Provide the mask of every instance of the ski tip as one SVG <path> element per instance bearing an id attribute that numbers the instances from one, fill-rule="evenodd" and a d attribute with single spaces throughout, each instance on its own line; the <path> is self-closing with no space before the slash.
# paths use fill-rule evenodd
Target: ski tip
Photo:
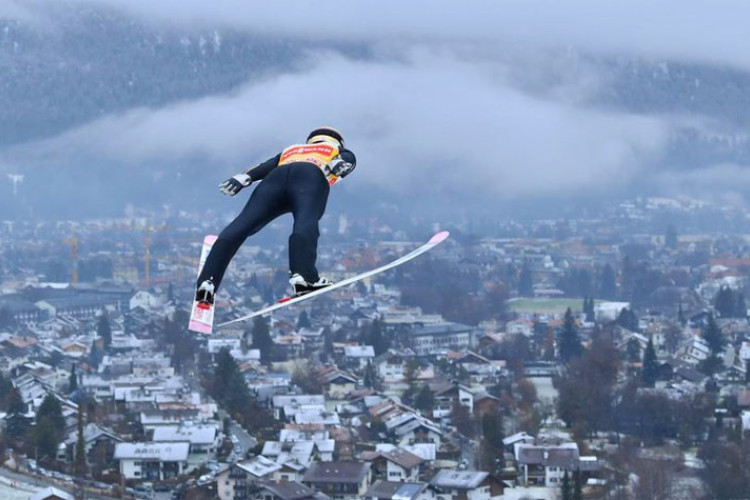
<path id="1" fill-rule="evenodd" d="M 278 303 L 285 303 L 291 300 L 292 300 L 293 297 L 289 296 L 283 298 L 278 300 Z"/>
<path id="2" fill-rule="evenodd" d="M 441 231 L 433 236 L 429 241 L 429 243 L 435 244 L 440 243 L 449 237 L 450 234 L 449 231 Z"/>

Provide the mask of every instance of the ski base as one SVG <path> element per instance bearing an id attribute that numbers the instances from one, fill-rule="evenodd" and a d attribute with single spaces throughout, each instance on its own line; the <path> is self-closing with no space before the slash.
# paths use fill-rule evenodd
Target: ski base
<path id="1" fill-rule="evenodd" d="M 215 304 L 210 304 L 193 299 L 188 329 L 195 332 L 205 334 L 211 334 L 213 329 Z M 206 235 L 203 242 L 199 264 L 199 274 L 203 267 L 210 251 L 213 245 L 217 239 L 217 235 Z"/>
<path id="2" fill-rule="evenodd" d="M 200 333 L 207 334 L 211 334 L 213 329 L 214 315 L 214 305 L 198 301 L 194 301 L 191 313 L 188 329 Z"/>

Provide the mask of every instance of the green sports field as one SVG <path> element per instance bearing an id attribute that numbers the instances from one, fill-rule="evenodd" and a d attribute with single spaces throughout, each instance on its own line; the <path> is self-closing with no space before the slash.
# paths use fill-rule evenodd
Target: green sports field
<path id="1" fill-rule="evenodd" d="M 573 313 L 581 312 L 583 304 L 583 299 L 538 299 L 524 298 L 522 299 L 512 299 L 507 302 L 508 310 L 514 312 L 524 314 L 529 314 L 533 313 L 540 314 L 563 314 L 570 307 Z"/>

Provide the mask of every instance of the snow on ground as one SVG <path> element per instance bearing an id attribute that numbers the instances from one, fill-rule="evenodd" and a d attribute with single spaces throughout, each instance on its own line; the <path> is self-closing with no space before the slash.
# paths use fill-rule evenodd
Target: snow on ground
<path id="1" fill-rule="evenodd" d="M 27 500 L 35 493 L 40 490 L 40 488 L 23 483 L 19 483 L 0 476 L 0 497 L 4 500 Z"/>
<path id="2" fill-rule="evenodd" d="M 529 499 L 542 500 L 557 500 L 561 489 L 558 488 L 536 487 L 518 487 L 514 488 L 504 488 L 502 499 L 507 500 L 525 500 Z"/>
<path id="3" fill-rule="evenodd" d="M 527 379 L 534 384 L 537 392 L 537 399 L 542 403 L 551 405 L 558 396 L 558 391 L 553 386 L 551 377 L 530 377 Z"/>

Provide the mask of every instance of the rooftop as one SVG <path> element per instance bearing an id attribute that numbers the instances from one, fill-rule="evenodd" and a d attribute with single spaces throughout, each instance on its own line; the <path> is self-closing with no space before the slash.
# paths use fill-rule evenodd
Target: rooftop
<path id="1" fill-rule="evenodd" d="M 265 490 L 273 494 L 274 498 L 278 498 L 282 500 L 301 500 L 315 497 L 315 491 L 305 485 L 295 482 L 282 482 L 268 481 L 270 482 L 263 483 L 261 487 Z"/>
<path id="2" fill-rule="evenodd" d="M 430 484 L 439 488 L 470 490 L 477 488 L 489 475 L 489 472 L 475 471 L 461 471 L 442 469 L 431 479 Z"/>
<path id="3" fill-rule="evenodd" d="M 176 441 L 187 441 L 193 444 L 211 444 L 216 440 L 217 430 L 216 425 L 206 424 L 201 425 L 185 426 L 171 425 L 158 427 L 154 429 L 153 440 L 157 442 Z"/>
<path id="4" fill-rule="evenodd" d="M 371 498 L 395 500 L 412 500 L 417 498 L 427 487 L 427 483 L 420 483 L 400 482 L 377 480 L 365 494 L 365 498 Z"/>
<path id="5" fill-rule="evenodd" d="M 314 462 L 306 472 L 303 478 L 303 482 L 322 483 L 360 483 L 370 470 L 371 464 L 363 462 L 351 461 L 340 461 L 338 462 Z"/>
<path id="6" fill-rule="evenodd" d="M 388 452 L 380 452 L 381 456 L 387 460 L 391 461 L 405 469 L 411 469 L 419 465 L 423 460 L 418 456 L 402 448 L 397 448 Z"/>

